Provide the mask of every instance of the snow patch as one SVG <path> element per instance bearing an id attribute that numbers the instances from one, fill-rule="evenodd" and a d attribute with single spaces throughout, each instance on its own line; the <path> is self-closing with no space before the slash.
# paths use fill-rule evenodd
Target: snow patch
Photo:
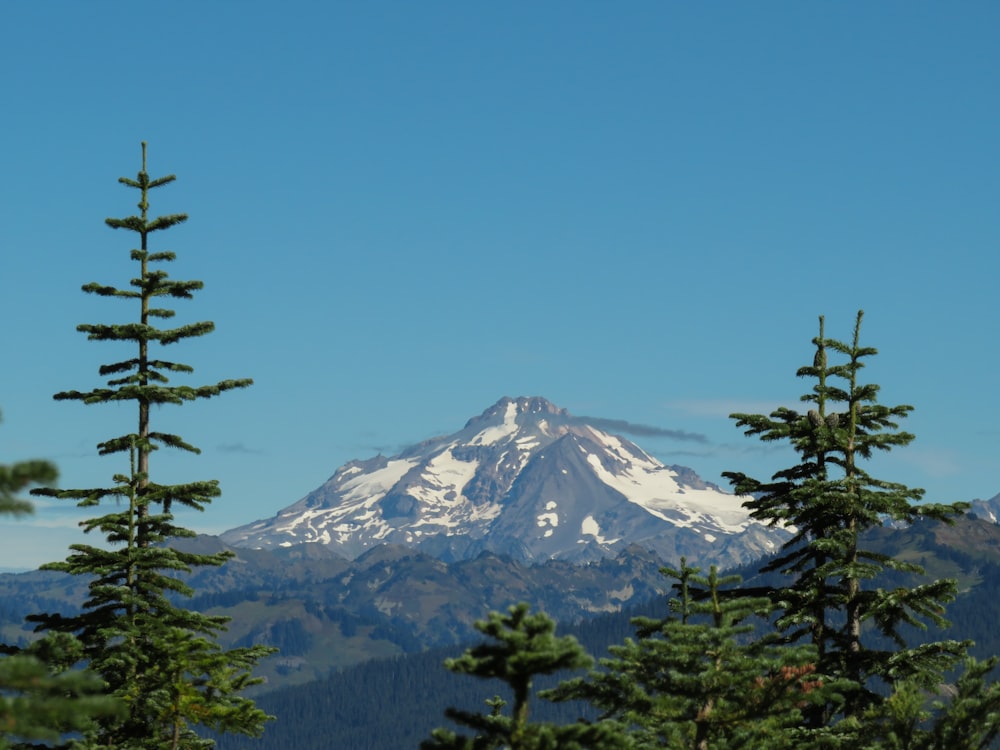
<path id="1" fill-rule="evenodd" d="M 503 424 L 488 427 L 472 438 L 471 445 L 492 445 L 513 434 L 517 431 L 516 419 L 517 413 L 517 405 L 513 402 L 509 402 L 506 406 Z"/>
<path id="2" fill-rule="evenodd" d="M 620 539 L 607 539 L 601 535 L 601 530 L 599 525 L 592 515 L 587 515 L 581 524 L 581 533 L 586 536 L 592 536 L 599 544 L 613 544 Z M 583 542 L 582 538 L 580 541 Z"/>
<path id="3" fill-rule="evenodd" d="M 688 488 L 682 489 L 675 479 L 676 473 L 646 455 L 629 454 L 630 458 L 615 474 L 605 469 L 597 455 L 589 452 L 586 460 L 601 481 L 653 515 L 680 527 L 708 524 L 726 533 L 737 533 L 745 530 L 751 521 L 748 512 L 743 508 L 739 497 L 708 489 L 702 490 Z"/>
<path id="4" fill-rule="evenodd" d="M 369 499 L 376 495 L 380 499 L 417 463 L 417 459 L 398 459 L 400 460 L 389 461 L 385 467 L 370 473 L 359 476 L 344 483 L 341 488 L 342 497 L 344 501 L 363 499 Z"/>
<path id="5" fill-rule="evenodd" d="M 474 476 L 478 467 L 478 461 L 462 461 L 454 457 L 451 446 L 449 448 L 431 459 L 426 465 L 421 477 L 422 483 L 409 488 L 406 493 L 432 510 L 439 512 L 469 503 L 463 492 L 465 486 Z"/>
<path id="6" fill-rule="evenodd" d="M 529 451 L 533 450 L 539 446 L 540 442 L 536 437 L 528 436 L 529 437 L 518 438 L 515 442 L 520 451 Z"/>
<path id="7" fill-rule="evenodd" d="M 536 516 L 537 524 L 539 527 L 548 525 L 557 528 L 559 519 L 557 513 L 544 513 Z"/>

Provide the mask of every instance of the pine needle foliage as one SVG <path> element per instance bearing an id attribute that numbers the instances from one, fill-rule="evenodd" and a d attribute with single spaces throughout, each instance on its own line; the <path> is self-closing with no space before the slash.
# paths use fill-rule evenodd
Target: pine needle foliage
<path id="1" fill-rule="evenodd" d="M 150 414 L 152 406 L 179 405 L 252 385 L 251 379 L 234 379 L 203 386 L 171 385 L 172 375 L 193 373 L 193 367 L 158 357 L 159 348 L 212 332 L 212 322 L 198 322 L 170 328 L 157 328 L 157 322 L 174 318 L 174 310 L 164 306 L 165 300 L 190 300 L 203 282 L 173 280 L 161 266 L 176 259 L 173 251 L 150 251 L 149 236 L 185 222 L 187 214 L 149 217 L 149 192 L 175 181 L 174 175 L 153 179 L 146 172 L 146 142 L 142 144 L 142 169 L 135 179 L 121 178 L 119 182 L 140 192 L 139 215 L 106 220 L 107 226 L 137 235 L 139 247 L 129 253 L 139 270 L 127 289 L 93 282 L 82 287 L 84 292 L 137 304 L 138 322 L 119 324 L 84 324 L 77 327 L 91 340 L 116 342 L 133 347 L 134 356 L 99 367 L 107 385 L 84 391 L 70 390 L 55 394 L 55 399 L 94 404 L 123 402 L 136 404 L 136 430 L 98 443 L 100 455 L 119 454 L 126 457 L 127 473 L 115 474 L 112 487 L 34 490 L 35 494 L 75 501 L 79 506 L 108 509 L 82 523 L 84 532 L 103 535 L 105 545 L 74 544 L 67 559 L 44 568 L 90 577 L 89 596 L 81 614 L 70 616 L 48 613 L 31 617 L 39 630 L 75 634 L 83 645 L 83 656 L 127 709 L 125 716 L 103 719 L 85 736 L 89 747 L 170 748 L 208 748 L 214 743 L 198 736 L 194 727 L 259 736 L 268 717 L 240 692 L 259 681 L 251 676 L 254 665 L 272 649 L 257 647 L 222 650 L 216 639 L 228 620 L 184 609 L 173 602 L 194 592 L 180 577 L 196 566 L 220 566 L 232 555 L 225 553 L 206 555 L 182 551 L 173 544 L 195 533 L 174 523 L 174 506 L 202 510 L 221 493 L 215 480 L 163 485 L 151 481 L 151 455 L 162 446 L 198 454 L 198 449 L 177 435 L 152 430 Z"/>
<path id="2" fill-rule="evenodd" d="M 816 678 L 812 647 L 789 647 L 770 634 L 759 636 L 756 621 L 764 625 L 772 606 L 767 598 L 744 595 L 739 590 L 740 576 L 720 576 L 714 565 L 705 576 L 682 557 L 679 569 L 662 568 L 663 575 L 674 580 L 669 615 L 662 619 L 642 617 L 632 619 L 637 636 L 609 649 L 612 657 L 601 660 L 601 667 L 585 678 L 571 679 L 544 695 L 554 700 L 585 699 L 602 711 L 603 718 L 612 718 L 630 728 L 636 747 L 705 750 L 709 748 L 800 748 L 799 728 L 803 707 L 811 704 L 827 688 Z"/>
<path id="3" fill-rule="evenodd" d="M 508 686 L 513 696 L 511 715 L 502 713 L 507 703 L 498 696 L 486 701 L 490 714 L 481 714 L 450 708 L 445 712 L 449 719 L 476 732 L 473 737 L 462 736 L 442 727 L 433 731 L 432 738 L 421 743 L 421 750 L 491 750 L 495 748 L 508 748 L 512 750 L 571 750 L 631 748 L 632 744 L 620 726 L 612 722 L 587 723 L 583 722 L 567 725 L 529 722 L 529 712 L 533 681 L 536 676 L 589 667 L 593 661 L 573 636 L 555 636 L 555 622 L 545 613 L 531 613 L 527 603 L 510 606 L 506 614 L 491 612 L 487 619 L 474 623 L 475 628 L 491 640 L 469 649 L 459 658 L 446 660 L 445 665 L 451 672 L 487 679 L 499 679 Z"/>
<path id="4" fill-rule="evenodd" d="M 112 717 L 120 714 L 121 705 L 103 692 L 103 681 L 94 673 L 73 668 L 81 653 L 80 643 L 67 634 L 52 634 L 20 652 L 0 659 L 0 748 L 30 747 L 32 740 L 55 744 L 65 739 L 67 733 L 87 731 L 96 717 Z"/>
<path id="5" fill-rule="evenodd" d="M 887 573 L 902 572 L 918 578 L 925 573 L 920 566 L 862 547 L 862 533 L 888 522 L 914 524 L 929 518 L 948 523 L 968 505 L 919 503 L 924 491 L 874 477 L 865 466 L 877 455 L 909 444 L 915 436 L 900 430 L 897 423 L 913 410 L 909 405 L 888 406 L 878 403 L 879 386 L 862 382 L 861 371 L 877 350 L 859 343 L 863 312 L 858 312 L 852 339 L 846 343 L 826 337 L 821 316 L 812 364 L 799 369 L 797 375 L 812 382 L 811 390 L 801 397 L 806 409 L 779 408 L 769 415 L 732 414 L 740 428 L 766 442 L 785 442 L 797 452 L 800 461 L 763 482 L 737 472 L 724 473 L 738 494 L 753 497 L 744 504 L 756 519 L 793 528 L 795 534 L 762 570 L 786 574 L 788 583 L 765 592 L 777 608 L 777 629 L 790 641 L 804 639 L 815 647 L 817 673 L 843 687 L 832 700 L 806 709 L 806 724 L 834 746 L 852 746 L 863 717 L 875 717 L 894 688 L 931 691 L 944 681 L 944 674 L 963 658 L 970 643 L 948 640 L 909 647 L 904 636 L 905 625 L 925 630 L 928 625 L 946 626 L 945 607 L 956 596 L 956 581 L 936 580 L 911 586 L 881 587 Z M 891 646 L 875 646 L 874 634 Z"/>
<path id="6" fill-rule="evenodd" d="M 931 695 L 913 681 L 900 682 L 884 702 L 867 713 L 861 723 L 864 728 L 857 746 L 869 750 L 986 750 L 995 747 L 1000 731 L 1000 712 L 997 705 L 1000 700 L 1000 684 L 988 678 L 997 663 L 997 657 L 980 662 L 971 658 L 965 659 L 960 676 L 954 685 L 942 686 L 938 695 Z"/>

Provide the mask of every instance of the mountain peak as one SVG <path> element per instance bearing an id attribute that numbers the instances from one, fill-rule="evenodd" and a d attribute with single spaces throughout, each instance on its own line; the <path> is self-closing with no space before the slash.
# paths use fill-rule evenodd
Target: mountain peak
<path id="1" fill-rule="evenodd" d="M 471 419 L 465 424 L 467 428 L 481 422 L 491 422 L 498 418 L 513 418 L 520 415 L 547 415 L 565 417 L 569 415 L 565 409 L 561 409 L 543 397 L 528 397 L 522 396 L 513 398 L 508 396 L 504 396 L 478 416 Z"/>
<path id="2" fill-rule="evenodd" d="M 455 433 L 416 444 L 395 456 L 348 462 L 323 485 L 273 518 L 234 529 L 221 536 L 229 544 L 244 547 L 285 547 L 307 542 L 329 544 L 351 559 L 382 543 L 393 543 L 415 548 L 445 560 L 468 559 L 488 551 L 531 562 L 554 558 L 579 561 L 614 557 L 630 544 L 637 544 L 675 562 L 683 554 L 694 563 L 738 564 L 774 551 L 788 533 L 768 528 L 751 519 L 740 499 L 699 478 L 690 468 L 665 465 L 623 437 L 611 435 L 585 418 L 574 417 L 542 397 L 503 397 Z"/>

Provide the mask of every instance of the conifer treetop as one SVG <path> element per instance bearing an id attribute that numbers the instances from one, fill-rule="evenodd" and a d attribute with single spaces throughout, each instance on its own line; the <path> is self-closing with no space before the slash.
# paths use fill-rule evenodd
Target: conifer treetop
<path id="1" fill-rule="evenodd" d="M 193 299 L 193 293 L 204 288 L 201 280 L 172 280 L 166 271 L 153 266 L 174 261 L 177 257 L 173 251 L 149 251 L 149 235 L 187 221 L 186 212 L 149 218 L 150 191 L 173 182 L 177 178 L 173 174 L 153 179 L 147 173 L 147 143 L 142 141 L 142 167 L 135 179 L 120 177 L 119 183 L 140 191 L 139 214 L 120 218 L 106 218 L 105 224 L 114 229 L 123 229 L 139 236 L 139 247 L 130 250 L 130 258 L 139 264 L 139 275 L 130 281 L 130 288 L 123 289 L 113 285 L 91 282 L 81 287 L 85 293 L 140 301 L 139 322 L 116 324 L 80 324 L 76 330 L 87 334 L 89 340 L 132 343 L 136 345 L 136 356 L 100 366 L 99 375 L 109 378 L 105 386 L 83 391 L 67 390 L 54 395 L 55 400 L 75 400 L 87 404 L 129 401 L 138 403 L 141 411 L 138 431 L 106 440 L 97 446 L 101 454 L 124 452 L 134 446 L 138 450 L 141 470 L 147 471 L 148 453 L 162 446 L 198 453 L 198 448 L 174 434 L 150 431 L 148 421 L 149 405 L 175 404 L 213 397 L 225 391 L 252 385 L 252 378 L 228 379 L 212 384 L 196 386 L 171 384 L 170 375 L 194 373 L 194 368 L 189 365 L 152 356 L 150 345 L 156 343 L 164 346 L 211 333 L 214 329 L 214 322 L 201 321 L 170 328 L 158 328 L 153 321 L 175 318 L 175 311 L 163 305 L 160 299 Z"/>

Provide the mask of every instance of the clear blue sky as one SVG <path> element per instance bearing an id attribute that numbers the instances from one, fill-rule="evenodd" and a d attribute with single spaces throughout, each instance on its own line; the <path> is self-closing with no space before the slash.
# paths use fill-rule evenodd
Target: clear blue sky
<path id="1" fill-rule="evenodd" d="M 153 194 L 152 213 L 189 212 L 191 221 L 155 239 L 179 254 L 170 275 L 207 283 L 197 300 L 179 305 L 179 321 L 215 320 L 216 333 L 167 352 L 197 368 L 192 384 L 253 376 L 253 389 L 154 414 L 158 429 L 176 431 L 204 449 L 200 457 L 154 456 L 159 482 L 218 478 L 225 494 L 208 513 L 182 519 L 197 530 L 216 532 L 274 513 L 325 481 L 342 464 L 453 431 L 504 395 L 541 395 L 572 412 L 704 435 L 704 442 L 633 437 L 663 461 L 688 465 L 713 482 L 727 468 L 765 476 L 789 461 L 736 431 L 726 414 L 794 404 L 806 386 L 793 372 L 811 359 L 818 314 L 826 314 L 829 335 L 848 338 L 856 309 L 865 308 L 864 342 L 880 349 L 865 376 L 883 386 L 882 402 L 914 404 L 915 443 L 869 467 L 878 476 L 927 489 L 930 500 L 965 500 L 1000 493 L 996 338 L 1000 177 L 1000 6 L 993 2 L 937 3 L 425 2 L 7 3 L 0 15 L 1 131 L 0 263 L 3 366 L 0 372 L 0 463 L 41 456 L 58 462 L 63 487 L 101 486 L 124 467 L 120 458 L 97 458 L 96 442 L 134 429 L 132 407 L 53 402 L 55 391 L 98 387 L 97 366 L 127 355 L 75 332 L 77 323 L 129 320 L 127 303 L 89 297 L 78 290 L 87 281 L 126 285 L 133 274 L 130 237 L 105 228 L 103 218 L 133 214 L 136 197 L 116 181 L 139 171 L 140 140 L 148 140 L 151 175 L 178 174 L 178 182 Z M 0 524 L 0 566 L 25 566 L 63 558 L 83 511 L 40 503 L 34 519 Z"/>

